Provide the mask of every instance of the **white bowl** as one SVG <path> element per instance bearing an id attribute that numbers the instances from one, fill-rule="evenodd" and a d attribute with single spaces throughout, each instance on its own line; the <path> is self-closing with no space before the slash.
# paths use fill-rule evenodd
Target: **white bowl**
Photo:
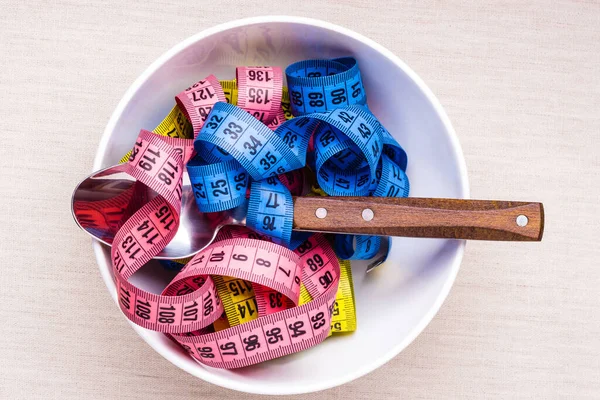
<path id="1" fill-rule="evenodd" d="M 358 60 L 371 109 L 407 152 L 409 157 L 408 173 L 412 197 L 436 197 L 467 198 L 469 193 L 466 167 L 459 142 L 448 118 L 438 101 L 421 79 L 397 57 L 378 44 L 350 30 L 323 21 L 294 17 L 270 16 L 233 21 L 204 31 L 178 44 L 153 63 L 129 88 L 115 110 L 102 137 L 94 164 L 94 170 L 115 164 L 131 146 L 140 129 L 153 129 L 174 105 L 174 95 L 212 72 L 220 79 L 233 79 L 237 65 L 276 65 L 284 67 L 297 60 L 352 55 Z M 195 362 L 186 353 L 163 335 L 132 325 L 141 337 L 154 349 L 178 367 L 206 381 L 235 390 L 261 394 L 292 394 L 312 392 L 340 385 L 369 373 L 401 352 L 429 323 L 445 299 L 455 279 L 462 258 L 465 241 L 449 240 L 394 238 L 388 262 L 366 276 L 364 263 L 353 262 L 358 328 L 355 333 L 331 338 L 307 351 L 239 370 L 224 370 L 209 368 Z M 95 241 L 93 247 L 106 285 L 116 303 L 116 291 L 111 271 L 109 251 Z M 137 285 L 159 291 L 169 277 L 158 268 L 149 268 L 137 278 Z"/>

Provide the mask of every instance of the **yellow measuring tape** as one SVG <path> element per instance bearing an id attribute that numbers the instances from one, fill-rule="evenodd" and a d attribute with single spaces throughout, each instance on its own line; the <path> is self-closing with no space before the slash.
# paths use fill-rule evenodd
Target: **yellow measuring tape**
<path id="1" fill-rule="evenodd" d="M 237 278 L 217 276 L 212 276 L 221 300 L 230 326 L 234 326 L 254 320 L 258 317 L 258 308 L 253 288 L 250 282 Z"/>
<path id="2" fill-rule="evenodd" d="M 339 260 L 340 266 L 340 279 L 332 316 L 331 325 L 331 330 L 330 334 L 342 333 L 347 332 L 352 332 L 356 330 L 356 312 L 354 298 L 354 292 L 350 260 Z M 305 287 L 301 285 L 299 306 L 305 304 L 313 299 Z"/>
<path id="3" fill-rule="evenodd" d="M 251 283 L 237 278 L 214 276 L 214 280 L 227 317 L 227 324 L 222 321 L 217 321 L 214 326 L 216 331 L 251 321 L 258 317 L 258 309 Z M 356 331 L 356 313 L 350 260 L 339 260 L 341 273 L 339 285 L 334 306 L 331 324 L 331 334 Z M 312 297 L 302 283 L 300 293 L 299 306 L 311 301 Z"/>
<path id="4" fill-rule="evenodd" d="M 241 279 L 223 276 L 212 276 L 225 311 L 226 318 L 221 318 L 214 322 L 213 327 L 217 331 L 248 322 L 258 318 L 258 309 L 254 291 L 251 283 Z M 330 334 L 352 332 L 356 330 L 356 313 L 350 260 L 340 260 L 340 267 L 341 275 L 332 317 Z M 194 133 L 191 124 L 176 104 L 166 117 L 152 132 L 159 135 L 177 138 L 193 138 Z M 228 103 L 236 105 L 238 96 L 237 84 L 235 80 L 220 81 Z M 282 106 L 286 119 L 292 119 L 291 109 L 288 91 L 284 86 L 282 96 Z M 313 299 L 302 284 L 299 305 L 307 303 Z M 326 195 L 323 191 L 313 186 L 312 195 Z M 130 151 L 121 159 L 120 163 L 126 162 L 130 155 Z M 185 265 L 190 258 L 175 261 Z"/>

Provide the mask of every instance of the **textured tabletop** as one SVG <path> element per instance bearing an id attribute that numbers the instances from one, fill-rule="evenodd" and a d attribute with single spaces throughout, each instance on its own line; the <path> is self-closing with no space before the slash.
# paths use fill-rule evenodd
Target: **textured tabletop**
<path id="1" fill-rule="evenodd" d="M 70 193 L 77 182 L 91 171 L 93 157 L 108 119 L 126 89 L 153 60 L 180 41 L 208 27 L 237 18 L 265 14 L 287 14 L 315 17 L 354 29 L 390 49 L 418 73 L 438 97 L 454 125 L 465 154 L 473 198 L 506 199 L 544 202 L 547 220 L 544 241 L 539 244 L 469 243 L 458 278 L 446 302 L 429 326 L 405 351 L 376 371 L 344 386 L 299 398 L 307 399 L 444 398 L 600 398 L 600 157 L 600 3 L 592 1 L 434 1 L 376 2 L 360 0 L 248 1 L 97 1 L 0 1 L 0 112 L 3 120 L 0 174 L 2 220 L 5 224 L 0 234 L 2 265 L 0 299 L 0 399 L 237 399 L 256 398 L 200 381 L 167 362 L 140 339 L 113 304 L 97 269 L 89 238 L 77 229 L 70 215 Z"/>

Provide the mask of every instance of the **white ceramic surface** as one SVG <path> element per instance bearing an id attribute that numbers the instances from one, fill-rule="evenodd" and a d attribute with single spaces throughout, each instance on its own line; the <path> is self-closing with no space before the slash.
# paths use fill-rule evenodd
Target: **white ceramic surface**
<path id="1" fill-rule="evenodd" d="M 129 88 L 115 110 L 102 137 L 94 165 L 95 170 L 115 164 L 130 147 L 141 128 L 153 129 L 174 105 L 174 95 L 211 72 L 221 79 L 233 79 L 236 65 L 278 65 L 284 67 L 295 61 L 310 58 L 328 58 L 349 55 L 357 57 L 367 92 L 370 108 L 408 153 L 409 161 L 407 172 L 411 182 L 411 196 L 467 198 L 469 193 L 466 167 L 457 137 L 441 105 L 420 78 L 398 58 L 376 43 L 350 30 L 321 21 L 303 18 L 270 16 L 235 21 L 206 30 L 180 43 L 156 60 Z M 334 337 L 307 351 L 255 366 L 230 371 L 208 368 L 196 363 L 181 349 L 161 334 L 132 325 L 145 341 L 168 360 L 184 370 L 206 381 L 232 389 L 259 394 L 289 394 L 310 392 L 337 386 L 368 373 L 394 357 L 412 341 L 432 319 L 445 299 L 457 274 L 465 245 L 464 241 L 394 238 L 388 261 L 371 274 L 365 275 L 365 264 L 353 262 L 358 328 L 354 334 Z M 133 278 L 139 286 L 159 292 L 171 275 L 155 265 L 149 265 Z M 94 248 L 101 272 L 111 294 L 116 302 L 116 291 L 110 268 L 109 250 L 94 242 Z"/>

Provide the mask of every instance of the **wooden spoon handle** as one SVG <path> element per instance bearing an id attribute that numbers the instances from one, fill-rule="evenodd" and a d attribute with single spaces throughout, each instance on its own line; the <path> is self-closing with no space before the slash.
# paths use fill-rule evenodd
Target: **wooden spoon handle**
<path id="1" fill-rule="evenodd" d="M 431 198 L 338 197 L 294 197 L 294 214 L 293 229 L 297 230 L 342 233 L 415 237 L 510 241 L 540 241 L 543 235 L 544 223 L 544 212 L 542 203 Z"/>

